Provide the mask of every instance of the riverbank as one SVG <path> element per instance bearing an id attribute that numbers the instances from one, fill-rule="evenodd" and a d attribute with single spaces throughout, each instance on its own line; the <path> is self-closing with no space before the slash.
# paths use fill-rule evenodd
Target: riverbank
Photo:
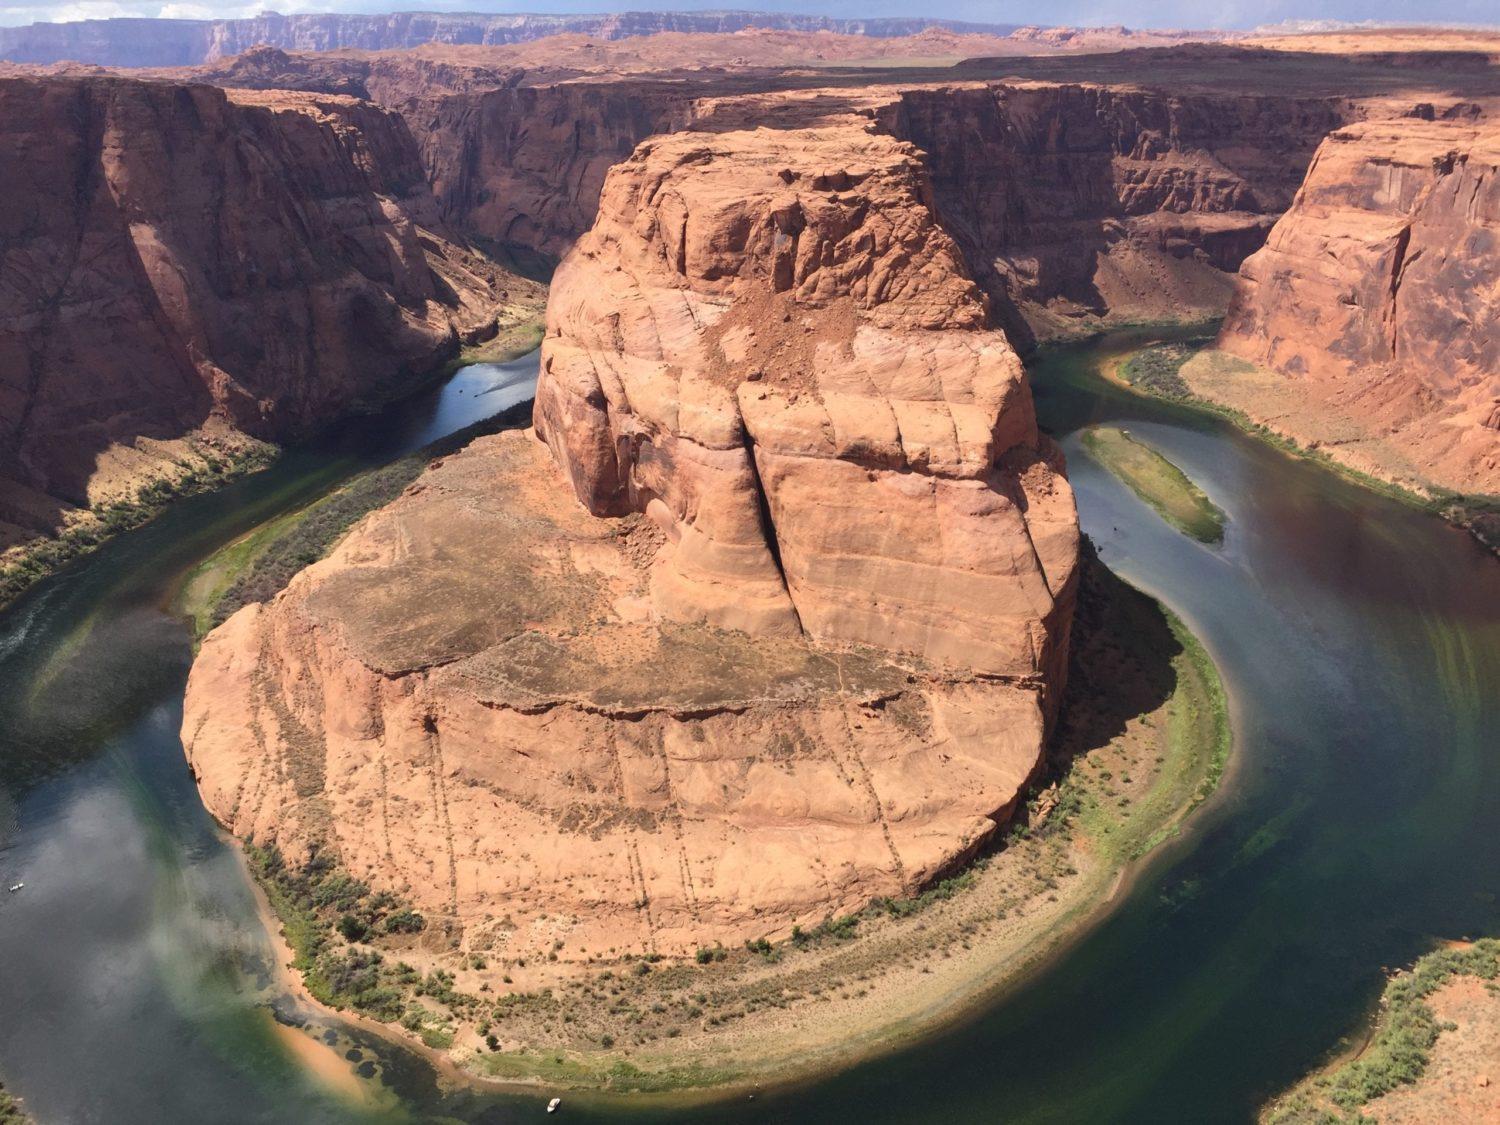
<path id="1" fill-rule="evenodd" d="M 1119 897 L 1134 862 L 1177 833 L 1184 818 L 1214 790 L 1226 764 L 1230 737 L 1225 697 L 1212 661 L 1179 621 L 1091 558 L 1082 583 L 1070 691 L 1049 752 L 1049 772 L 1016 825 L 970 865 L 910 900 L 883 900 L 780 943 L 753 942 L 740 949 L 708 948 L 681 962 L 654 956 L 594 957 L 583 965 L 454 952 L 438 930 L 416 937 L 345 939 L 337 909 L 316 910 L 320 956 L 345 959 L 379 955 L 364 998 L 344 996 L 350 1010 L 385 1019 L 387 1034 L 403 1032 L 476 1078 L 511 1083 L 715 1097 L 730 1089 L 797 1081 L 906 1044 L 978 1008 L 1077 937 Z M 256 866 L 294 949 L 307 946 L 307 910 L 288 911 L 284 890 Z M 303 900 L 332 899 L 313 888 Z"/>
<path id="2" fill-rule="evenodd" d="M 37 582 L 85 556 L 123 532 L 145 525 L 181 499 L 215 491 L 275 463 L 282 453 L 280 446 L 221 429 L 209 437 L 145 443 L 163 450 L 150 477 L 129 495 L 71 513 L 57 534 L 28 540 L 0 550 L 0 610 Z M 501 311 L 496 335 L 484 343 L 463 347 L 451 361 L 392 392 L 360 402 L 349 413 L 353 415 L 372 413 L 404 397 L 415 395 L 451 376 L 456 369 L 474 363 L 503 363 L 529 353 L 539 345 L 543 330 L 542 308 L 525 305 Z"/>
<path id="3" fill-rule="evenodd" d="M 1269 1105 L 1260 1118 L 1265 1125 L 1321 1125 L 1378 1120 L 1389 1125 L 1434 1121 L 1488 1122 L 1500 1119 L 1500 950 L 1500 939 L 1485 939 L 1477 942 L 1452 944 L 1421 957 L 1410 969 L 1397 972 L 1386 985 L 1372 1032 L 1356 1054 L 1321 1069 Z"/>
<path id="4" fill-rule="evenodd" d="M 28 540 L 0 552 L 0 610 L 37 582 L 85 556 L 119 534 L 146 525 L 176 501 L 218 489 L 270 465 L 281 451 L 275 446 L 236 434 L 232 439 L 223 436 L 212 445 L 189 440 L 182 443 L 167 472 L 142 486 L 131 498 L 115 500 L 73 513 L 56 535 Z"/>
<path id="5" fill-rule="evenodd" d="M 1098 370 L 1103 377 L 1121 387 L 1209 412 L 1283 451 L 1307 459 L 1380 494 L 1434 514 L 1467 531 L 1490 550 L 1500 553 L 1500 496 L 1463 494 L 1425 480 L 1399 450 L 1368 434 L 1340 415 L 1321 413 L 1329 404 L 1308 404 L 1289 381 L 1212 347 L 1217 321 L 1197 325 L 1163 325 L 1176 339 L 1136 346 L 1102 356 Z M 1336 440 L 1320 440 L 1310 434 L 1336 432 Z"/>

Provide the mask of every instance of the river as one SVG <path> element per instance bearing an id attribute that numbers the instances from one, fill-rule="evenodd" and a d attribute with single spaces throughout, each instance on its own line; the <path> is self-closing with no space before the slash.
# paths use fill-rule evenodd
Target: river
<path id="1" fill-rule="evenodd" d="M 1111 568 L 1172 606 L 1210 648 L 1231 695 L 1236 741 L 1230 776 L 1182 837 L 1151 856 L 1111 915 L 1022 984 L 921 1043 L 806 1086 L 700 1109 L 569 1094 L 563 1112 L 571 1120 L 1150 1122 L 1239 1122 L 1366 1024 L 1388 968 L 1409 962 L 1439 939 L 1500 932 L 1500 565 L 1464 533 L 1246 436 L 1213 417 L 1128 393 L 1093 373 L 1099 358 L 1132 342 L 1122 335 L 1042 351 L 1031 366 L 1041 420 L 1065 445 L 1084 527 Z M 199 804 L 176 737 L 190 649 L 187 627 L 164 609 L 181 574 L 225 541 L 321 492 L 356 467 L 396 456 L 526 395 L 535 356 L 508 366 L 472 368 L 414 404 L 359 423 L 220 493 L 188 500 L 27 595 L 0 624 L 0 881 L 28 886 L 0 904 L 0 1073 L 42 1121 L 537 1120 L 543 1099 L 445 1089 L 422 1059 L 353 1028 L 328 1026 L 337 1057 L 353 1056 L 370 1075 L 362 1099 L 339 1093 L 294 1057 L 265 1014 L 270 953 L 243 872 Z M 1224 545 L 1210 549 L 1176 532 L 1084 453 L 1077 430 L 1095 421 L 1123 424 L 1182 468 L 1230 518 Z M 270 988 L 284 1021 L 310 1016 Z"/>

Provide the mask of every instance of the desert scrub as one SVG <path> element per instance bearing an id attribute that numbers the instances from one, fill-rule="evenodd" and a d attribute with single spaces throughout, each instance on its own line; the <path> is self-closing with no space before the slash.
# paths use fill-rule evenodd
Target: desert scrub
<path id="1" fill-rule="evenodd" d="M 1122 429 L 1100 426 L 1086 430 L 1081 439 L 1089 453 L 1171 525 L 1197 541 L 1210 545 L 1222 544 L 1226 516 L 1176 465 Z"/>
<path id="2" fill-rule="evenodd" d="M 22 1109 L 18 1101 L 9 1094 L 3 1083 L 0 1083 L 0 1125 L 31 1125 L 32 1120 Z"/>
<path id="3" fill-rule="evenodd" d="M 477 437 L 507 429 L 530 420 L 530 403 L 524 403 L 467 427 L 388 464 L 357 475 L 335 491 L 304 508 L 221 549 L 197 567 L 194 575 L 220 570 L 231 576 L 218 592 L 206 590 L 203 602 L 182 607 L 194 620 L 196 634 L 201 637 L 246 605 L 267 601 L 281 591 L 299 571 L 326 556 L 350 528 L 367 514 L 390 503 L 425 470 L 432 460 L 463 448 Z"/>
<path id="4" fill-rule="evenodd" d="M 1180 373 L 1182 366 L 1212 340 L 1208 336 L 1200 339 L 1155 344 L 1136 352 L 1119 366 L 1119 376 L 1132 386 L 1162 397 L 1174 399 L 1188 399 L 1193 397 L 1190 388 Z"/>
<path id="5" fill-rule="evenodd" d="M 1376 1029 L 1368 1046 L 1357 1058 L 1309 1079 L 1272 1105 L 1262 1119 L 1270 1125 L 1317 1125 L 1368 1121 L 1359 1108 L 1403 1085 L 1416 1084 L 1426 1072 L 1432 1050 L 1444 1030 L 1426 1000 L 1456 976 L 1469 975 L 1494 983 L 1500 975 L 1500 939 L 1490 938 L 1463 948 L 1442 948 L 1420 958 L 1410 971 L 1393 976 L 1382 995 Z"/>
<path id="6" fill-rule="evenodd" d="M 300 972 L 310 993 L 320 1002 L 336 1008 L 351 1008 L 391 1023 L 409 1014 L 413 999 L 424 995 L 455 1011 L 471 1008 L 474 999 L 454 990 L 452 974 L 439 970 L 424 977 L 404 962 L 391 960 L 379 946 L 398 945 L 426 928 L 425 918 L 389 892 L 373 892 L 366 884 L 339 870 L 329 854 L 315 850 L 300 868 L 289 865 L 276 847 L 247 844 L 244 849 L 252 872 L 265 891 L 294 955 L 293 967 Z"/>

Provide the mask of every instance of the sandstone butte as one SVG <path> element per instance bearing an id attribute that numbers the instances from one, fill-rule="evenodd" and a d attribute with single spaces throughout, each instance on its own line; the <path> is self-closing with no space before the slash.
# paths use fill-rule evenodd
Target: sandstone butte
<path id="1" fill-rule="evenodd" d="M 954 241 L 938 222 L 921 151 L 851 115 L 812 128 L 683 134 L 647 141 L 608 174 L 596 221 L 558 270 L 550 301 L 533 430 L 485 438 L 439 463 L 268 604 L 248 606 L 207 637 L 189 682 L 182 736 L 208 808 L 235 833 L 298 857 L 331 847 L 350 873 L 405 896 L 467 946 L 515 956 L 643 951 L 679 955 L 713 942 L 775 937 L 916 887 L 969 855 L 1006 820 L 1038 765 L 1063 684 L 1079 540 L 1075 510 L 1058 451 L 1037 431 L 1027 379 Z"/>
<path id="2" fill-rule="evenodd" d="M 1280 423 L 1298 438 L 1325 445 L 1354 466 L 1419 487 L 1435 484 L 1460 492 L 1500 493 L 1500 125 L 1470 106 L 1444 120 L 1419 117 L 1358 123 L 1333 131 L 1322 143 L 1294 204 L 1273 229 L 1265 246 L 1244 263 L 1219 346 L 1285 376 L 1299 402 Z"/>
<path id="3" fill-rule="evenodd" d="M 0 78 L 0 177 L 8 197 L 0 222 L 0 549 L 65 525 L 89 505 L 132 499 L 140 487 L 240 446 L 243 434 L 277 440 L 327 421 L 353 404 L 393 394 L 455 353 L 460 342 L 495 332 L 497 310 L 527 294 L 539 305 L 540 291 L 472 251 L 438 216 L 412 137 L 399 116 L 353 98 L 286 92 L 235 91 L 108 78 Z"/>

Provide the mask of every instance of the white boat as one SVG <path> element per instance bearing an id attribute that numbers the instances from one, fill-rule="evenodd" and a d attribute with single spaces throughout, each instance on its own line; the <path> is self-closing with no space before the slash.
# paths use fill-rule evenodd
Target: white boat
<path id="1" fill-rule="evenodd" d="M 24 888 L 25 884 L 23 883 L 17 883 L 9 888 L 9 893 L 15 893 Z"/>
<path id="2" fill-rule="evenodd" d="M 561 1102 L 560 1097 L 554 1097 L 549 1102 L 545 1111 L 549 1114 L 555 1113 L 560 1106 Z"/>

